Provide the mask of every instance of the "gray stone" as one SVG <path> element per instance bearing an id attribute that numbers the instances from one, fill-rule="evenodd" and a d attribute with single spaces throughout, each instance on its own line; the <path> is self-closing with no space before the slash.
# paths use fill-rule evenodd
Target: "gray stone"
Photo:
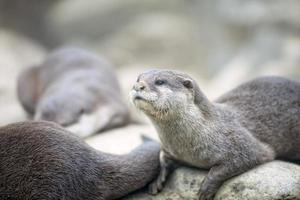
<path id="1" fill-rule="evenodd" d="M 300 199 L 300 166 L 295 164 L 281 161 L 274 161 L 257 167 L 245 173 L 235 177 L 225 182 L 216 195 L 214 200 L 295 200 Z M 206 173 L 205 171 L 185 167 L 181 167 L 174 172 L 169 178 L 163 191 L 159 194 L 155 196 L 151 196 L 145 192 L 138 192 L 123 199 L 130 200 L 165 200 L 169 199 L 176 200 L 190 200 L 197 199 L 197 192 Z"/>
<path id="2" fill-rule="evenodd" d="M 294 164 L 281 161 L 274 161 L 258 167 L 248 172 L 229 180 L 226 184 L 222 186 L 215 199 L 220 200 L 226 199 L 231 200 L 243 199 L 248 200 L 262 199 L 267 200 L 273 200 L 278 199 L 282 200 L 287 199 L 300 199 L 300 166 Z"/>
<path id="3" fill-rule="evenodd" d="M 223 20 L 226 22 L 242 26 L 250 26 L 272 24 L 283 24 L 299 28 L 300 24 L 300 11 L 299 13 L 300 6 L 300 2 L 297 0 L 287 0 L 289 1 L 275 0 L 270 1 L 268 0 L 253 0 L 249 1 L 237 0 L 222 0 L 217 2 L 218 7 Z"/>
<path id="4" fill-rule="evenodd" d="M 197 199 L 197 195 L 196 195 L 202 181 L 205 176 L 206 172 L 195 169 L 185 167 L 181 167 L 173 172 L 171 176 L 169 177 L 165 187 L 159 194 L 154 196 L 149 194 L 146 193 L 148 192 L 140 192 L 136 194 L 135 194 L 123 199 L 130 200 L 184 200 L 192 200 Z"/>
<path id="5" fill-rule="evenodd" d="M 123 154 L 128 153 L 136 147 L 142 143 L 141 135 L 143 135 L 151 138 L 155 140 L 159 140 L 154 127 L 148 124 L 131 124 L 124 127 L 116 128 L 101 133 L 90 137 L 86 139 L 86 142 L 94 148 L 108 153 L 119 154 Z"/>

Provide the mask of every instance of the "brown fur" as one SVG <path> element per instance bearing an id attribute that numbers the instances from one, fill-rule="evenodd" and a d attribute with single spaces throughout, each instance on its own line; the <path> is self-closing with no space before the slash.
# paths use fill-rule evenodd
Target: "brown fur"
<path id="1" fill-rule="evenodd" d="M 144 186 L 157 175 L 159 168 L 158 154 L 160 149 L 158 143 L 151 141 L 147 142 L 128 154 L 123 156 L 113 155 L 97 151 L 89 146 L 82 140 L 71 134 L 60 126 L 50 122 L 22 122 L 8 125 L 0 128 L 0 199 L 27 200 L 55 200 L 59 199 L 70 200 L 100 200 L 117 199 L 127 194 Z"/>

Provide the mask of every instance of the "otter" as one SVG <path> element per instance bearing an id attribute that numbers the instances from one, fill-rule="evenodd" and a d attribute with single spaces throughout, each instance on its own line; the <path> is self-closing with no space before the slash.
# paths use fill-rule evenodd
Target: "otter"
<path id="1" fill-rule="evenodd" d="M 126 104 L 122 101 L 120 87 L 116 76 L 110 63 L 102 58 L 92 53 L 82 49 L 76 48 L 62 48 L 55 51 L 48 56 L 43 63 L 38 66 L 25 69 L 20 75 L 18 79 L 17 89 L 18 97 L 23 107 L 30 117 L 36 120 L 43 120 L 55 122 L 65 127 L 72 132 L 82 137 L 86 137 L 98 132 L 118 126 L 126 125 L 129 120 L 129 112 Z"/>
<path id="2" fill-rule="evenodd" d="M 143 187 L 155 177 L 159 171 L 159 154 L 160 148 L 159 143 L 151 140 L 146 141 L 130 153 L 126 155 L 114 155 L 98 151 L 89 146 L 81 139 L 77 136 L 71 134 L 61 126 L 53 122 L 42 121 L 40 122 L 32 121 L 30 122 L 20 122 L 0 127 L 0 199 L 47 200 L 54 200 L 58 199 L 71 200 L 106 200 L 119 198 L 133 191 Z"/>
<path id="3" fill-rule="evenodd" d="M 161 190 L 168 174 L 179 164 L 183 164 L 209 170 L 199 190 L 199 200 L 205 200 L 212 199 L 223 182 L 256 166 L 275 159 L 300 160 L 300 83 L 295 81 L 280 77 L 261 77 L 245 83 L 230 91 L 214 101 L 209 101 L 200 89 L 195 80 L 185 73 L 169 70 L 151 70 L 140 74 L 131 92 L 132 100 L 136 107 L 145 113 L 153 123 L 158 133 L 162 146 L 160 156 L 160 174 L 150 186 L 150 193 L 155 194 Z"/>

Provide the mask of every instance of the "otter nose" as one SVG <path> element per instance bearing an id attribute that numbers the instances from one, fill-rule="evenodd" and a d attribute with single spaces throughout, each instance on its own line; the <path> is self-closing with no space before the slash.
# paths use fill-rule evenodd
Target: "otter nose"
<path id="1" fill-rule="evenodd" d="M 145 89 L 146 86 L 145 85 L 143 82 L 138 82 L 134 84 L 133 89 L 137 91 L 141 91 Z"/>

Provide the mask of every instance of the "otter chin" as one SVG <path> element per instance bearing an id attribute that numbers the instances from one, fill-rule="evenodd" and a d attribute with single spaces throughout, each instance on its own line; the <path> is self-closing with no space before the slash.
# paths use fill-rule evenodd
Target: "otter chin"
<path id="1" fill-rule="evenodd" d="M 142 97 L 144 96 L 139 93 L 135 91 L 132 91 L 132 95 L 131 93 L 132 97 L 131 97 L 133 101 L 133 102 L 146 101 L 147 103 L 147 99 L 144 98 L 146 97 Z"/>
<path id="2" fill-rule="evenodd" d="M 141 110 L 146 113 L 153 113 L 155 109 L 154 108 L 149 100 L 141 94 L 133 89 L 131 92 L 131 100 L 134 105 L 140 110 Z"/>

